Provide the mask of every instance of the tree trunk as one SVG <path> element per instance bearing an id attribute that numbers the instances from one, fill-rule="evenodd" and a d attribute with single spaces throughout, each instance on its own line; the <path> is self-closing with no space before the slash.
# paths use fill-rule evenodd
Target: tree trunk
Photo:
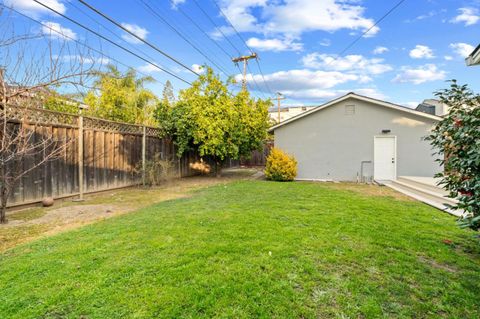
<path id="1" fill-rule="evenodd" d="M 221 177 L 221 162 L 217 161 L 215 161 L 215 173 L 217 178 Z"/>
<path id="2" fill-rule="evenodd" d="M 6 188 L 3 184 L 1 188 L 0 201 L 0 224 L 5 224 L 7 223 L 6 214 L 6 208 L 8 197 L 8 193 Z"/>
<path id="3" fill-rule="evenodd" d="M 221 167 L 222 162 L 218 160 L 219 159 L 215 156 L 213 157 L 214 163 L 214 169 L 215 175 L 217 178 L 221 177 Z"/>

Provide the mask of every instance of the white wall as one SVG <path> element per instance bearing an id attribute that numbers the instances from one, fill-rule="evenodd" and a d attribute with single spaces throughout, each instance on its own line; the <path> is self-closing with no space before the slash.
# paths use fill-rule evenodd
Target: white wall
<path id="1" fill-rule="evenodd" d="M 408 175 L 431 177 L 440 170 L 439 165 L 434 161 L 433 152 L 428 142 L 423 140 L 435 123 L 435 120 L 426 118 L 355 99 L 350 98 L 280 127 L 275 130 L 275 145 L 296 157 L 298 164 L 298 179 L 329 179 L 343 181 L 356 181 L 359 174 L 362 161 L 373 161 L 373 151 L 374 136 L 382 135 L 381 131 L 388 128 L 392 132 L 388 134 L 397 136 L 397 176 Z M 345 105 L 355 105 L 355 114 L 346 115 Z M 366 174 L 373 175 L 373 164 L 366 165 Z"/>

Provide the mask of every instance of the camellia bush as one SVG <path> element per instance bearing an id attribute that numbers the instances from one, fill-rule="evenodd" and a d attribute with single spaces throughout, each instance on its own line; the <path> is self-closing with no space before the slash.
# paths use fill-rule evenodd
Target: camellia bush
<path id="1" fill-rule="evenodd" d="M 265 173 L 267 179 L 275 181 L 293 181 L 297 174 L 297 162 L 294 157 L 287 154 L 281 150 L 277 148 L 272 148 L 268 157 L 267 157 Z"/>
<path id="2" fill-rule="evenodd" d="M 438 161 L 443 165 L 444 171 L 436 176 L 441 178 L 441 185 L 450 192 L 450 197 L 458 199 L 458 204 L 451 208 L 465 211 L 459 222 L 461 227 L 468 227 L 476 231 L 480 230 L 480 95 L 474 93 L 465 85 L 458 85 L 456 81 L 452 79 L 450 88 L 439 91 L 435 94 L 441 101 L 449 107 L 449 113 L 436 125 L 427 139 L 441 157 Z"/>

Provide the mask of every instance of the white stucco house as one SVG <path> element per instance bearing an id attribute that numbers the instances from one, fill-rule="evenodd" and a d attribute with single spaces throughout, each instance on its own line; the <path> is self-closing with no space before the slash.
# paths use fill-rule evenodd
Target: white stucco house
<path id="1" fill-rule="evenodd" d="M 472 53 L 465 59 L 466 61 L 467 66 L 469 66 L 480 65 L 480 45 L 478 45 Z"/>
<path id="2" fill-rule="evenodd" d="M 437 121 L 441 120 L 440 116 L 420 111 L 353 93 L 349 93 L 343 96 L 277 124 L 270 129 L 274 136 L 274 145 L 294 156 L 298 163 L 298 180 L 355 181 L 383 181 L 396 180 L 398 176 L 414 176 L 431 178 L 441 169 L 434 156 L 429 142 L 424 140 Z"/>
<path id="3" fill-rule="evenodd" d="M 278 119 L 280 114 L 280 122 L 282 122 L 300 114 L 304 112 L 312 109 L 316 107 L 317 106 L 287 106 L 289 107 L 284 107 L 280 108 L 280 113 L 277 107 L 273 107 L 268 110 L 269 114 L 269 116 L 273 121 L 278 123 L 279 121 Z"/>

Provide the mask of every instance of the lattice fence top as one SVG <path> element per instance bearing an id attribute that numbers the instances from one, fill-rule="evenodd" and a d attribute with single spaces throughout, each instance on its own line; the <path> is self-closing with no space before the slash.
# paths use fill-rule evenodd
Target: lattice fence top
<path id="1" fill-rule="evenodd" d="M 7 105 L 6 107 L 7 119 L 21 122 L 25 122 L 35 124 L 60 125 L 77 126 L 78 120 L 78 116 L 66 113 L 52 111 L 40 109 L 17 106 Z"/>
<path id="2" fill-rule="evenodd" d="M 95 119 L 97 118 L 84 117 L 83 123 L 85 129 L 90 129 L 104 131 L 135 134 L 143 134 L 143 128 L 140 126 L 133 125 L 122 123 L 105 120 Z"/>
<path id="3" fill-rule="evenodd" d="M 8 121 L 12 121 L 25 122 L 31 124 L 54 125 L 78 127 L 78 120 L 79 116 L 71 114 L 35 108 L 31 108 L 18 106 L 8 105 L 6 109 Z M 83 125 L 84 129 L 88 129 L 118 133 L 143 135 L 143 126 L 139 125 L 117 122 L 101 119 L 89 117 L 83 117 Z M 146 126 L 145 131 L 147 136 L 159 137 L 160 131 L 158 128 Z"/>
<path id="4" fill-rule="evenodd" d="M 146 129 L 146 135 L 149 136 L 159 137 L 160 135 L 160 130 L 158 128 L 150 127 L 147 126 Z"/>

